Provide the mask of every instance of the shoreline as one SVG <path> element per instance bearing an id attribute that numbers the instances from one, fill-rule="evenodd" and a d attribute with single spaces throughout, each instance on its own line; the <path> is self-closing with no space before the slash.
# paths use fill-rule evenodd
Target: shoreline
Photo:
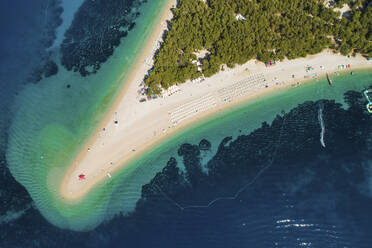
<path id="1" fill-rule="evenodd" d="M 178 0 L 170 0 L 163 6 L 162 13 L 159 19 L 155 25 L 156 29 L 151 32 L 149 36 L 149 40 L 145 44 L 145 48 L 141 51 L 139 56 L 136 58 L 136 62 L 133 64 L 128 76 L 122 79 L 126 83 L 119 89 L 120 93 L 114 96 L 115 99 L 108 110 L 105 114 L 105 117 L 98 126 L 97 129 L 100 130 L 105 127 L 110 120 L 115 111 L 115 109 L 127 92 L 130 84 L 128 81 L 132 81 L 138 71 L 139 70 L 134 68 L 140 68 L 144 60 L 148 59 L 149 54 L 153 55 L 156 49 L 158 42 L 162 41 L 161 35 L 167 30 L 163 27 L 164 21 L 165 23 L 172 18 L 171 10 L 176 4 Z M 65 173 L 61 183 L 60 190 L 62 194 L 62 198 L 65 199 L 68 194 L 64 189 L 63 185 L 65 181 L 75 168 L 77 163 L 81 160 L 85 153 L 80 151 L 88 150 L 87 149 L 97 138 L 100 132 L 94 131 L 93 133 L 85 143 L 78 154 L 73 160 L 73 161 Z M 122 77 L 122 74 L 119 76 Z"/>
<path id="2" fill-rule="evenodd" d="M 294 60 L 285 60 L 272 67 L 266 67 L 262 64 L 252 60 L 241 66 L 220 72 L 197 85 L 188 82 L 179 86 L 181 92 L 172 96 L 139 104 L 138 87 L 149 67 L 143 61 L 153 57 L 155 47 L 165 29 L 162 25 L 164 21 L 169 19 L 170 9 L 175 1 L 171 0 L 166 6 L 155 31 L 153 31 L 144 49 L 125 80 L 126 82 L 115 97 L 114 102 L 97 130 L 93 134 L 82 148 L 78 155 L 73 161 L 65 174 L 61 184 L 60 192 L 65 200 L 73 201 L 78 200 L 104 179 L 111 180 L 111 174 L 128 166 L 136 159 L 168 137 L 174 135 L 195 123 L 202 121 L 223 111 L 227 111 L 243 103 L 250 102 L 258 98 L 262 98 L 276 91 L 282 91 L 286 89 L 290 89 L 293 84 L 298 82 L 305 83 L 310 80 L 330 74 L 337 71 L 336 63 L 352 64 L 352 69 L 372 68 L 372 64 L 360 56 L 349 58 L 340 55 L 334 54 L 328 50 L 318 54 Z M 237 93 L 237 83 L 257 74 L 262 74 L 266 81 L 260 81 L 258 86 L 246 94 L 226 102 L 221 101 L 225 95 L 218 93 L 224 90 Z M 196 112 L 175 125 L 168 119 L 186 109 L 186 115 L 190 113 L 190 108 Z M 310 73 L 306 68 L 305 78 L 297 73 L 305 67 L 311 67 Z M 82 172 L 88 179 L 80 182 L 77 176 Z M 249 86 L 252 82 L 248 80 L 244 86 Z M 205 95 L 211 95 L 206 101 Z M 119 124 L 113 123 L 117 120 Z M 251 90 L 246 87 L 244 89 Z"/>

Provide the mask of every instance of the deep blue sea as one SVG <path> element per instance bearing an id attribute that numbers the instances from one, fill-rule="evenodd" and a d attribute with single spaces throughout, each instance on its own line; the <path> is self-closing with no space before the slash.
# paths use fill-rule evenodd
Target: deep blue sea
<path id="1" fill-rule="evenodd" d="M 115 51 L 110 48 L 119 40 L 124 41 L 127 33 L 114 33 L 108 41 L 104 55 L 75 60 L 67 41 L 63 48 L 65 52 L 59 58 L 51 47 L 56 37 L 56 30 L 61 23 L 62 3 L 56 0 L 0 1 L 0 187 L 0 248 L 37 247 L 101 247 L 218 248 L 303 248 L 371 248 L 372 244 L 372 116 L 365 110 L 366 100 L 360 91 L 346 91 L 344 97 L 345 107 L 335 101 L 324 99 L 304 102 L 290 110 L 278 112 L 273 121 L 263 123 L 253 131 L 239 131 L 238 137 L 227 137 L 212 143 L 200 135 L 200 143 L 186 143 L 177 147 L 177 159 L 171 153 L 164 169 L 142 187 L 142 194 L 134 212 L 116 217 L 88 232 L 76 232 L 61 229 L 52 225 L 40 214 L 26 190 L 10 174 L 6 161 L 7 133 L 14 111 L 14 99 L 20 89 L 26 84 L 37 84 L 40 79 L 56 73 L 54 63 L 76 71 L 82 77 L 88 77 L 91 72 L 86 70 L 94 60 L 93 70 L 100 70 L 100 63 L 104 63 Z M 130 7 L 133 1 L 109 0 L 110 4 Z M 320 143 L 321 122 L 326 125 L 325 146 Z M 362 79 L 372 81 L 371 73 L 365 73 Z M 122 21 L 120 25 L 132 26 L 130 22 Z M 218 147 L 215 154 L 211 152 L 211 146 Z M 67 37 L 75 37 L 72 29 Z M 87 47 L 81 46 L 81 52 Z"/>

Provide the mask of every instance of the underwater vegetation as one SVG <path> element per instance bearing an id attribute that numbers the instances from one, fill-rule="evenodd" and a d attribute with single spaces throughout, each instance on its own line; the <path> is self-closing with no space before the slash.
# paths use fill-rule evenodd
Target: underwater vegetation
<path id="1" fill-rule="evenodd" d="M 68 70 L 79 71 L 82 76 L 86 76 L 92 73 L 97 72 L 103 63 L 113 54 L 115 47 L 119 46 L 121 38 L 125 37 L 135 24 L 134 20 L 141 14 L 136 9 L 148 0 L 97 0 L 95 1 L 85 1 L 77 12 L 70 28 L 66 31 L 64 40 L 61 46 L 62 57 L 61 60 L 62 65 Z"/>
<path id="2" fill-rule="evenodd" d="M 54 41 L 56 37 L 56 30 L 62 23 L 61 15 L 64 10 L 61 6 L 61 0 L 49 0 L 51 1 L 46 1 L 42 4 L 41 13 L 36 13 L 45 19 L 41 21 L 43 24 L 39 29 L 43 31 L 35 36 L 40 36 L 38 41 L 39 45 L 39 48 L 35 57 L 39 60 L 37 63 L 31 63 L 34 64 L 34 68 L 29 75 L 26 82 L 38 83 L 43 77 L 49 77 L 54 75 L 58 73 L 58 67 L 54 59 L 54 54 L 52 50 L 48 50 L 52 46 Z"/>
<path id="3" fill-rule="evenodd" d="M 372 147 L 372 117 L 365 108 L 366 100 L 361 92 L 349 91 L 344 94 L 346 108 L 332 100 L 324 100 L 304 102 L 286 113 L 279 113 L 272 123 L 262 123 L 261 127 L 248 134 L 243 134 L 234 140 L 230 137 L 226 137 L 219 143 L 217 153 L 206 163 L 201 163 L 201 157 L 210 151 L 212 144 L 203 138 L 199 144 L 182 144 L 177 151 L 183 165 L 175 158 L 170 158 L 166 166 L 147 184 L 142 186 L 142 197 L 138 202 L 134 212 L 124 216 L 119 216 L 90 232 L 80 233 L 62 230 L 48 224 L 32 207 L 16 220 L 8 223 L 0 222 L 0 247 L 43 247 L 47 246 L 60 247 L 70 247 L 74 245 L 81 247 L 100 247 L 110 245 L 110 247 L 149 247 L 195 247 L 195 245 L 206 247 L 240 247 L 244 246 L 265 247 L 271 246 L 282 247 L 294 246 L 303 243 L 310 243 L 315 247 L 337 247 L 342 245 L 346 247 L 367 247 L 371 243 L 370 232 L 372 197 L 371 183 L 372 177 L 371 151 Z M 1 183 L 2 189 L 17 189 L 16 182 L 7 173 L 7 185 Z M 324 147 L 320 141 L 321 125 L 318 118 L 320 108 L 324 127 Z M 24 199 L 19 201 L 19 205 L 30 204 L 30 198 L 24 195 Z M 10 199 L 11 190 L 2 199 Z M 5 163 L 0 167 L 6 173 Z M 17 203 L 10 203 L 17 207 Z"/>

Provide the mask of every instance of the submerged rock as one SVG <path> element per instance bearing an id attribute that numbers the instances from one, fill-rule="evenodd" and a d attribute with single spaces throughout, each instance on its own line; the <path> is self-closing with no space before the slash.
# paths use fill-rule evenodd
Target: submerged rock
<path id="1" fill-rule="evenodd" d="M 49 77 L 54 75 L 58 73 L 58 68 L 57 64 L 53 61 L 52 60 L 47 62 L 46 63 L 44 66 L 44 73 L 45 77 Z"/>
<path id="2" fill-rule="evenodd" d="M 144 0 L 97 0 L 93 1 L 85 1 L 78 10 L 70 27 L 65 34 L 65 38 L 61 45 L 61 50 L 62 54 L 61 63 L 68 70 L 78 71 L 83 76 L 87 76 L 98 71 L 103 63 L 113 54 L 114 50 L 120 43 L 122 38 L 127 36 L 128 32 L 137 24 L 133 21 L 140 15 L 138 11 L 132 13 L 130 10 L 135 8 L 136 9 L 147 1 Z"/>
<path id="3" fill-rule="evenodd" d="M 199 144 L 199 149 L 202 150 L 210 150 L 211 148 L 211 144 L 208 140 L 204 139 L 202 139 Z"/>
<path id="4" fill-rule="evenodd" d="M 164 168 L 153 177 L 148 184 L 143 185 L 141 198 L 137 203 L 135 211 L 126 215 L 120 215 L 90 232 L 72 232 L 53 227 L 45 221 L 35 209 L 31 208 L 16 221 L 0 224 L 0 247 L 106 247 L 121 244 L 124 240 L 128 247 L 151 247 L 154 243 L 164 247 L 195 247 L 196 242 L 204 247 L 241 247 L 242 243 L 249 245 L 245 247 L 267 247 L 267 242 L 275 242 L 283 237 L 283 231 L 288 237 L 288 247 L 295 247 L 301 235 L 312 240 L 316 247 L 330 247 L 336 244 L 344 245 L 345 240 L 350 240 L 350 244 L 371 244 L 370 225 L 372 218 L 370 211 L 372 207 L 370 184 L 371 174 L 369 165 L 372 135 L 372 117 L 365 109 L 365 102 L 359 93 L 347 93 L 349 107 L 345 109 L 339 104 L 332 101 L 321 101 L 326 129 L 325 139 L 328 145 L 323 150 L 319 141 L 320 126 L 317 117 L 320 102 L 307 102 L 278 117 L 272 123 L 263 123 L 261 127 L 246 135 L 241 135 L 233 140 L 228 136 L 220 142 L 220 148 L 217 153 L 207 164 L 207 171 L 200 169 L 200 146 L 207 147 L 209 141 L 202 140 L 199 145 L 183 144 L 179 150 L 179 155 L 183 157 L 184 168 L 172 157 Z M 0 208 L 0 215 L 5 215 L 7 210 L 22 211 L 31 201 L 26 192 L 8 173 L 4 164 L 0 162 L 0 182 L 3 204 Z M 343 238 L 323 238 L 330 233 L 334 233 L 335 229 Z M 247 235 L 247 230 L 259 230 L 262 235 Z M 0 153 L 0 161 L 5 161 L 5 157 Z"/>

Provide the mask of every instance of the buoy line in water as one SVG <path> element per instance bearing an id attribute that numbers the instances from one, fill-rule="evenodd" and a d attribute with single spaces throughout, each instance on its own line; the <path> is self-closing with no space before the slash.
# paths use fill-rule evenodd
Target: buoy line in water
<path id="1" fill-rule="evenodd" d="M 368 102 L 368 104 L 366 106 L 368 112 L 371 113 L 372 113 L 372 102 L 368 95 L 371 91 L 372 93 L 372 90 L 370 89 L 364 91 L 364 95 L 366 98 Z"/>
<path id="2" fill-rule="evenodd" d="M 167 195 L 161 188 L 156 185 L 151 185 L 151 187 L 153 187 L 159 191 L 167 200 L 177 207 L 182 211 L 193 208 L 209 208 L 215 203 L 219 201 L 226 200 L 236 200 L 242 192 L 244 192 L 248 187 L 253 185 L 264 172 L 271 168 L 275 159 L 277 153 L 278 147 L 278 145 L 281 141 L 283 131 L 283 127 L 284 127 L 286 123 L 286 119 L 284 117 L 283 120 L 282 126 L 280 130 L 279 136 L 279 140 L 276 146 L 275 147 L 275 151 L 273 152 L 273 156 L 269 160 L 267 165 L 260 170 L 258 172 L 253 178 L 252 180 L 242 186 L 233 196 L 221 197 L 216 198 L 205 205 L 183 205 L 179 203 Z"/>
<path id="3" fill-rule="evenodd" d="M 254 184 L 263 173 L 271 167 L 274 161 L 277 151 L 278 146 L 276 146 L 274 154 L 268 165 L 263 168 L 256 174 L 254 178 L 242 187 L 232 196 L 220 197 L 216 198 L 204 205 L 183 205 L 173 199 L 166 194 L 161 188 L 156 185 L 150 185 L 159 191 L 165 198 L 182 211 L 187 209 L 196 208 L 209 208 L 215 203 L 219 201 L 226 200 L 236 200 L 243 191 Z M 318 113 L 318 118 L 321 130 L 320 135 L 320 141 L 321 145 L 325 148 L 326 147 L 324 139 L 325 131 L 325 126 L 323 116 L 323 112 L 324 108 L 323 103 L 320 103 Z M 372 106 L 372 102 L 369 97 L 368 93 L 372 92 L 372 90 L 365 90 L 364 94 L 368 101 L 368 105 Z M 285 125 L 285 119 L 284 119 L 279 137 L 279 144 L 281 139 L 282 135 L 283 126 Z"/>

